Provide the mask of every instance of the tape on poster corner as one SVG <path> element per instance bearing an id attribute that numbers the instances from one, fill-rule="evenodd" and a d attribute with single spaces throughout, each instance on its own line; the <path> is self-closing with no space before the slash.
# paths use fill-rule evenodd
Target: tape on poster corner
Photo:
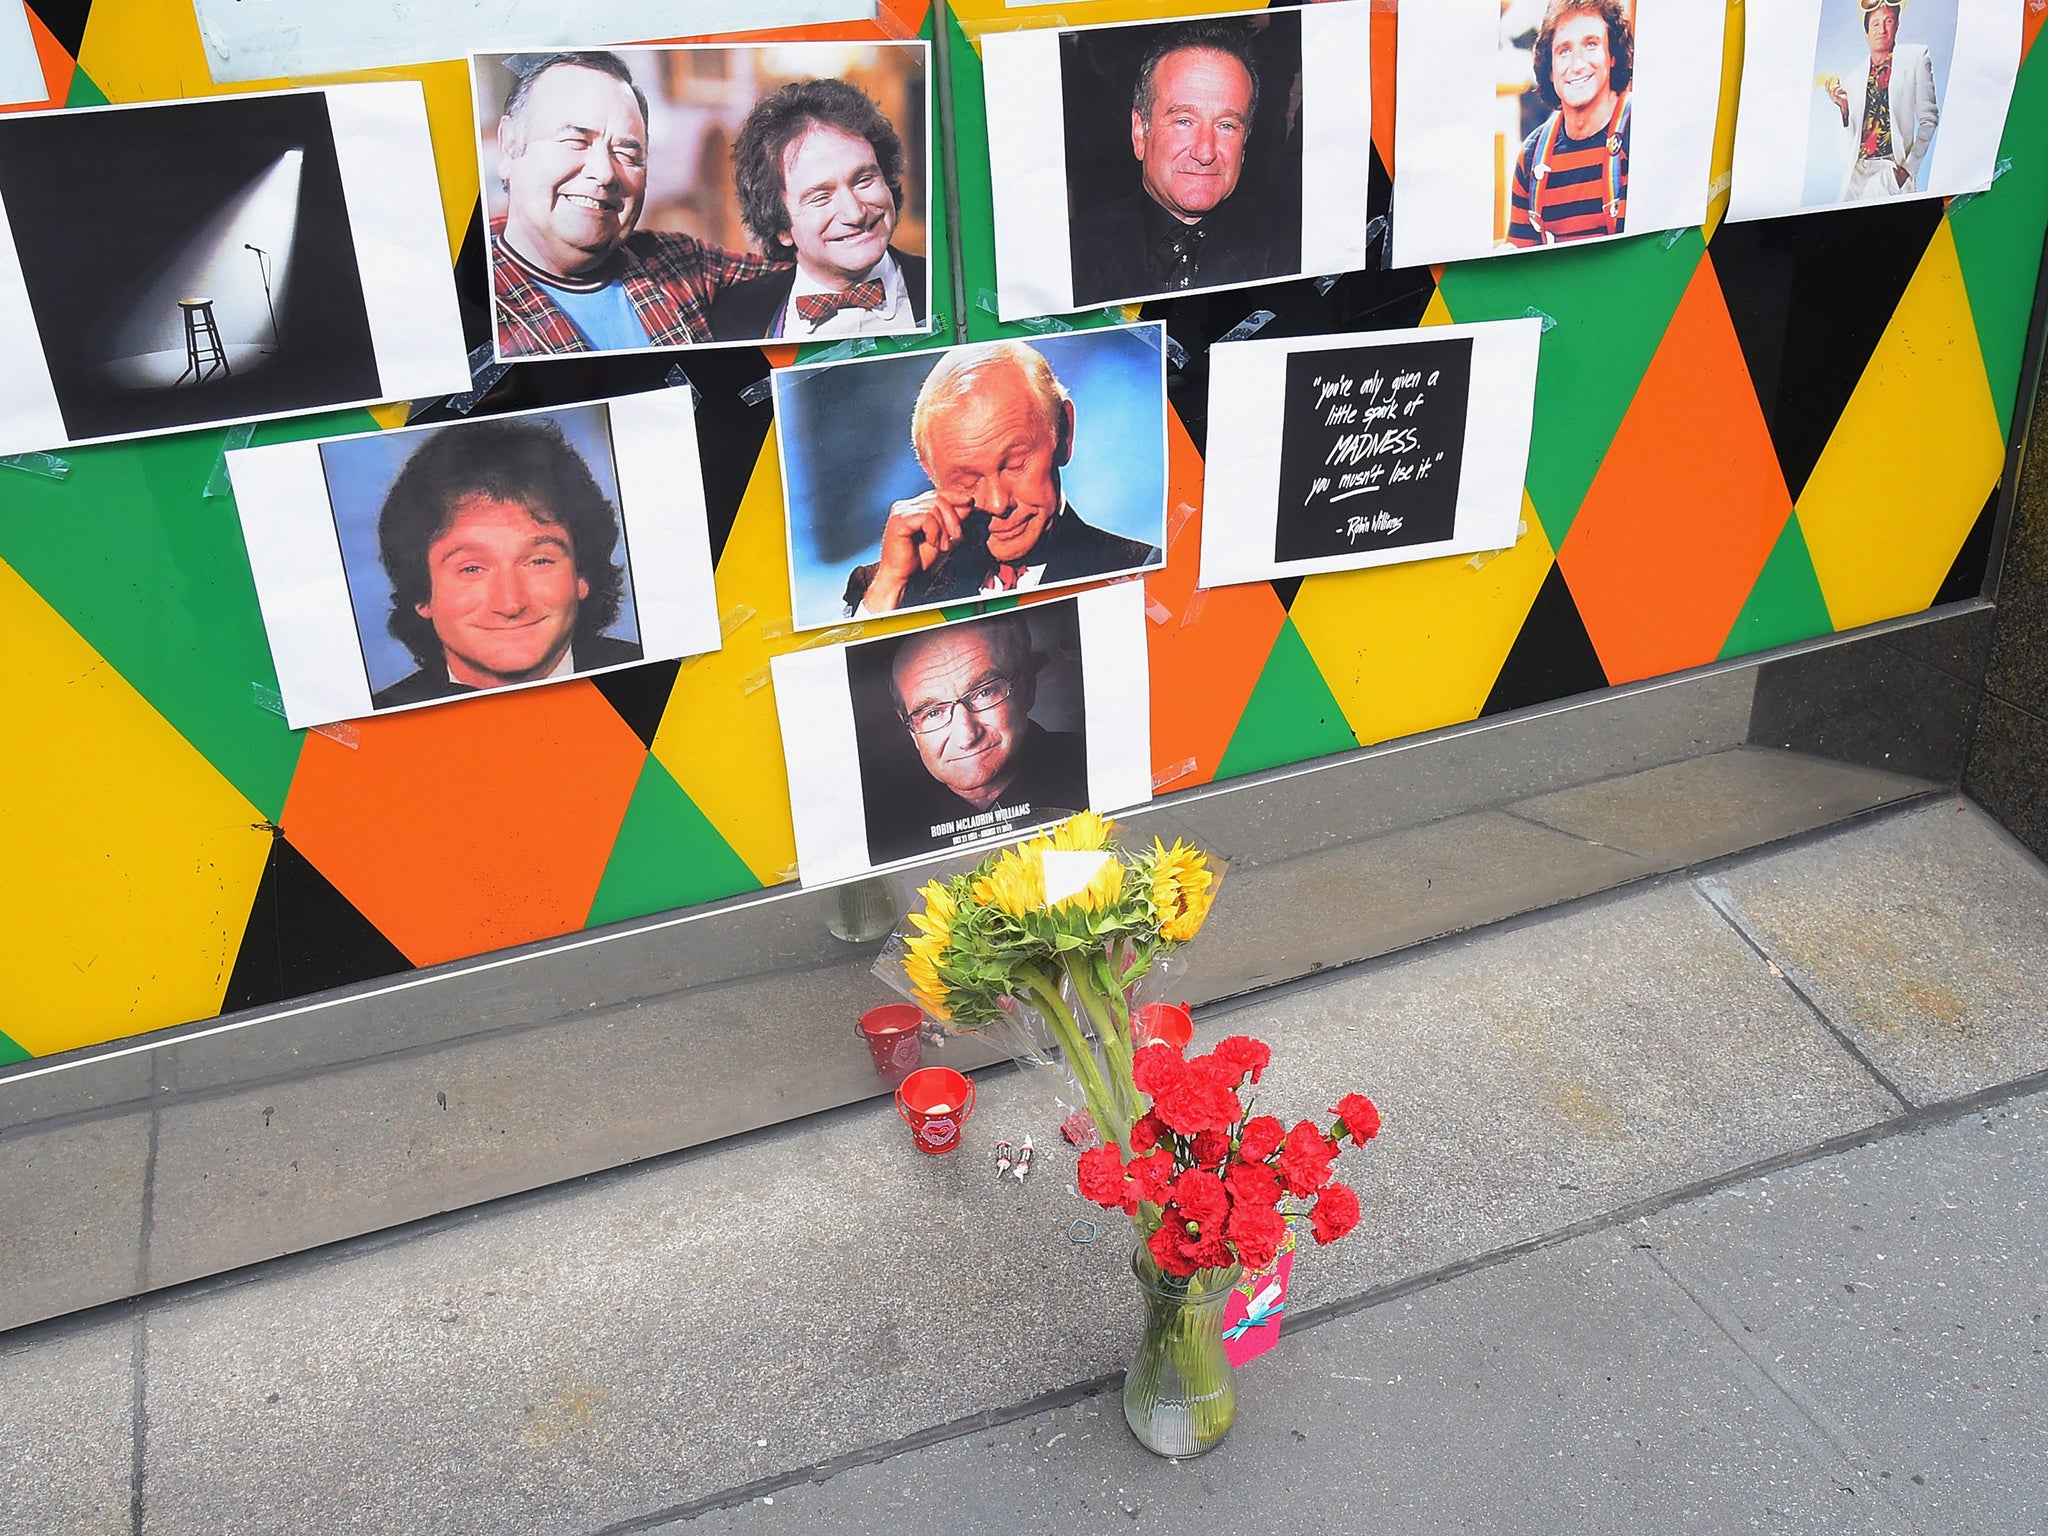
<path id="1" fill-rule="evenodd" d="M 31 452 L 0 457 L 0 466 L 51 480 L 62 481 L 70 475 L 71 467 L 69 461 L 56 455 L 44 452 Z"/>
<path id="2" fill-rule="evenodd" d="M 1224 343 L 1239 341 L 1251 337 L 1276 318 L 1275 312 L 1260 308 L 1248 315 L 1218 340 Z"/>
<path id="3" fill-rule="evenodd" d="M 492 344 L 486 341 L 468 353 L 472 386 L 468 392 L 446 397 L 444 402 L 447 407 L 466 417 L 510 369 L 512 364 L 494 361 Z"/>
<path id="4" fill-rule="evenodd" d="M 253 440 L 255 429 L 254 423 L 243 423 L 227 428 L 221 452 L 216 458 L 202 491 L 202 497 L 209 500 L 232 495 L 232 483 L 228 472 L 226 458 L 227 453 L 247 448 Z"/>
<path id="5" fill-rule="evenodd" d="M 693 408 L 702 406 L 703 396 L 680 364 L 678 363 L 671 366 L 664 376 L 664 386 L 668 388 L 689 388 Z"/>

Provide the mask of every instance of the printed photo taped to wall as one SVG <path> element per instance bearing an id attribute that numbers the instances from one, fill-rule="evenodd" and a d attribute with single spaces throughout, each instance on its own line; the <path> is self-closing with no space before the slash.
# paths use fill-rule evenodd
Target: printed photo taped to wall
<path id="1" fill-rule="evenodd" d="M 1201 583 L 1210 586 L 1294 577 L 1509 548 L 1517 541 L 1532 432 L 1542 321 L 1534 318 L 1370 333 L 1260 339 L 1216 345 L 1211 352 L 1209 413 L 1230 430 L 1211 429 L 1204 490 Z"/>
<path id="2" fill-rule="evenodd" d="M 1769 218 L 1804 211 L 1982 191 L 1991 183 L 2022 52 L 2022 8 L 2003 0 L 1753 0 L 1747 14 L 1741 102 L 1733 159 L 1730 220 Z"/>
<path id="3" fill-rule="evenodd" d="M 500 362 L 535 356 L 923 334 L 933 311 L 928 232 L 934 216 L 929 46 L 912 40 L 619 47 L 471 55 L 471 67 L 496 354 Z"/>
<path id="4" fill-rule="evenodd" d="M 0 323 L 12 342 L 0 364 L 0 453 L 15 453 L 463 391 L 470 378 L 421 86 L 407 81 L 0 116 Z"/>
<path id="5" fill-rule="evenodd" d="M 1165 327 L 1152 322 L 781 369 L 772 376 L 786 507 L 794 621 L 799 630 L 1077 584 L 1156 568 L 1163 563 L 1166 502 Z"/>
<path id="6" fill-rule="evenodd" d="M 1149 673 L 1144 592 L 1140 583 L 1122 583 L 1065 598 L 837 647 L 792 652 L 771 662 L 790 790 L 801 879 L 813 885 L 1000 842 L 1087 808 L 1107 813 L 1150 799 Z"/>
<path id="7" fill-rule="evenodd" d="M 228 464 L 288 723 L 296 728 L 452 701 L 717 650 L 721 642 L 691 391 L 679 389 L 429 426 L 234 451 Z"/>
<path id="8" fill-rule="evenodd" d="M 989 33 L 982 43 L 994 212 L 999 316 L 1006 320 L 1359 269 L 1366 265 L 1371 139 L 1370 5 L 1367 0 L 1338 0 L 1327 4 L 1084 27 Z"/>
<path id="9" fill-rule="evenodd" d="M 1711 196 L 1712 157 L 1722 79 L 1725 7 L 1692 0 L 1437 0 L 1403 9 L 1398 54 L 1394 193 L 1394 262 L 1405 267 L 1671 230 L 1704 222 Z"/>

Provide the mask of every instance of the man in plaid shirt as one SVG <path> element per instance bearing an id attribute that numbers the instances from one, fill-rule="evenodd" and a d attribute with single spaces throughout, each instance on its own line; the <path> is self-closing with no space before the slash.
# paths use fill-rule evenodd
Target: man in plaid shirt
<path id="1" fill-rule="evenodd" d="M 718 288 L 779 269 L 760 257 L 711 247 L 687 235 L 634 231 L 644 203 L 647 174 L 647 102 L 615 53 L 580 52 L 517 56 L 505 62 L 518 79 L 497 129 L 501 171 L 508 196 L 508 217 L 493 221 L 491 261 L 499 354 L 508 357 L 671 346 L 710 340 L 709 304 Z"/>

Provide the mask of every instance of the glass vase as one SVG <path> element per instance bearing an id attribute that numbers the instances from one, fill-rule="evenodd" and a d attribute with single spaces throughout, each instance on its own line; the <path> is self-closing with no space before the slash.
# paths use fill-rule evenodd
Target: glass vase
<path id="1" fill-rule="evenodd" d="M 1144 1311 L 1144 1335 L 1127 1371 L 1123 1397 L 1126 1421 L 1139 1442 L 1157 1455 L 1180 1458 L 1202 1454 L 1220 1442 L 1234 1425 L 1237 1397 L 1234 1373 L 1222 1340 L 1225 1304 L 1241 1273 L 1239 1266 L 1205 1271 L 1185 1281 L 1162 1273 L 1140 1247 L 1131 1262 Z"/>

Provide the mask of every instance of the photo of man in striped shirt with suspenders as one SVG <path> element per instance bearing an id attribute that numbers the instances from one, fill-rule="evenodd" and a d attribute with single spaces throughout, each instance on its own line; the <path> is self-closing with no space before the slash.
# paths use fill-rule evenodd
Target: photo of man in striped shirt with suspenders
<path id="1" fill-rule="evenodd" d="M 1623 233 L 1626 218 L 1633 41 L 1631 25 L 1620 0 L 1550 0 L 1531 56 L 1536 87 L 1551 115 L 1524 141 L 1515 168 L 1507 243 L 1520 248 Z"/>

